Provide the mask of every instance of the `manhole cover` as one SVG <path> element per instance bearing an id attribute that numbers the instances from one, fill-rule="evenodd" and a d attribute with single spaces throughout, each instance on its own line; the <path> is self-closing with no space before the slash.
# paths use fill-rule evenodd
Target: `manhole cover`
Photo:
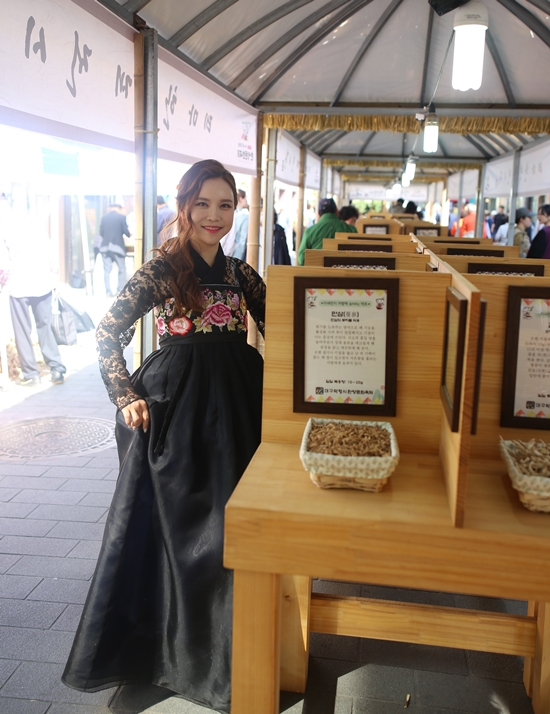
<path id="1" fill-rule="evenodd" d="M 48 417 L 37 419 L 30 419 L 3 426 L 0 435 L 0 458 L 17 459 L 25 459 L 42 458 L 50 456 L 66 456 L 96 452 L 108 448 L 114 444 L 114 423 L 103 419 L 93 418 Z"/>

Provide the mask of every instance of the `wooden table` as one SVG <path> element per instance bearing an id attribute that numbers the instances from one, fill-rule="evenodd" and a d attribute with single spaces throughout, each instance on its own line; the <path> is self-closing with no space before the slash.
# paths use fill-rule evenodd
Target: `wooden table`
<path id="1" fill-rule="evenodd" d="M 346 490 L 322 490 L 315 487 L 300 463 L 297 444 L 262 443 L 228 504 L 226 512 L 225 565 L 235 570 L 232 714 L 278 714 L 280 687 L 304 692 L 307 668 L 309 630 L 525 655 L 525 683 L 536 714 L 550 714 L 550 618 L 545 615 L 550 600 L 550 516 L 526 511 L 509 485 L 502 461 L 471 462 L 465 528 L 453 528 L 438 455 L 402 454 L 399 466 L 382 492 L 375 494 Z M 310 577 L 524 600 L 531 601 L 527 617 L 360 599 L 310 595 Z"/>

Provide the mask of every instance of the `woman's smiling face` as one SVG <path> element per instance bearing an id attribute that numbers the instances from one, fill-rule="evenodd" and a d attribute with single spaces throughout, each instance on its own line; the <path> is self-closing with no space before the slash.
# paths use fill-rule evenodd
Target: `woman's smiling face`
<path id="1" fill-rule="evenodd" d="M 193 231 L 191 239 L 193 246 L 198 253 L 205 257 L 213 252 L 216 253 L 220 241 L 231 229 L 233 222 L 235 206 L 231 188 L 227 182 L 221 178 L 206 179 L 202 185 L 198 196 L 191 207 L 190 215 Z"/>

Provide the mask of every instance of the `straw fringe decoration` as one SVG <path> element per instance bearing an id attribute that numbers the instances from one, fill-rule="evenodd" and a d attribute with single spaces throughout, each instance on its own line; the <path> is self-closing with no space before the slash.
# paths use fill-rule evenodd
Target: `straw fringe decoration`
<path id="1" fill-rule="evenodd" d="M 395 174 L 371 174 L 367 173 L 353 174 L 343 173 L 340 178 L 344 181 L 353 182 L 384 183 L 394 178 Z M 449 174 L 442 174 L 427 176 L 419 175 L 418 172 L 413 180 L 414 184 L 423 183 L 436 183 L 439 181 L 445 182 Z"/>
<path id="2" fill-rule="evenodd" d="M 384 161 L 372 160 L 363 160 L 350 157 L 350 159 L 336 159 L 324 158 L 324 164 L 330 166 L 350 166 L 365 167 L 374 166 L 380 168 L 384 167 L 395 168 L 403 168 L 404 161 L 388 160 Z M 474 169 L 482 169 L 482 163 L 468 163 L 450 160 L 442 160 L 435 162 L 428 162 L 419 160 L 416 167 L 428 170 L 433 169 L 451 169 L 455 171 Z"/>
<path id="3" fill-rule="evenodd" d="M 364 114 L 342 115 L 320 114 L 264 114 L 264 127 L 275 129 L 319 131 L 330 129 L 350 131 L 388 131 L 400 133 L 419 133 L 422 123 L 413 116 L 372 115 Z M 550 132 L 550 118 L 536 117 L 464 117 L 439 116 L 439 128 L 442 133 L 472 134 L 497 133 L 519 133 L 533 135 Z"/>

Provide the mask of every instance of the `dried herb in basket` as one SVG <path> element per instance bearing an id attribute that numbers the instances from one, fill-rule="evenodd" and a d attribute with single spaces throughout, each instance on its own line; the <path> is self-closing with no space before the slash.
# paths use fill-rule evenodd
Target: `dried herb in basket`
<path id="1" fill-rule="evenodd" d="M 513 440 L 509 443 L 515 448 L 506 448 L 519 471 L 525 475 L 534 476 L 550 477 L 550 444 L 533 438 L 529 442 L 525 442 L 518 440 Z"/>
<path id="2" fill-rule="evenodd" d="M 309 435 L 307 449 L 312 452 L 343 456 L 375 456 L 379 457 L 391 455 L 391 444 L 389 431 L 377 425 L 367 425 L 345 424 L 330 422 L 325 424 L 313 424 Z"/>

